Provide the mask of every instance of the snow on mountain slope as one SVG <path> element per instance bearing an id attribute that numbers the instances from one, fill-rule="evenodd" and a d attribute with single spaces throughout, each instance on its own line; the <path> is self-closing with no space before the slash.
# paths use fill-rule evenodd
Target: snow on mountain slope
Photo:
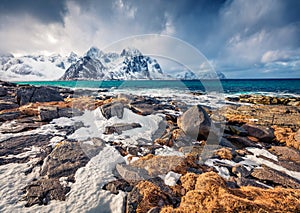
<path id="1" fill-rule="evenodd" d="M 80 58 L 77 62 L 70 67 L 60 79 L 63 80 L 86 79 L 101 80 L 123 80 L 146 79 L 168 79 L 168 76 L 164 75 L 162 71 L 160 66 L 156 60 L 142 54 L 139 50 L 132 48 L 127 48 L 123 50 L 120 54 L 116 53 L 105 53 L 97 48 L 92 46 L 87 52 L 84 57 Z"/>
<path id="2" fill-rule="evenodd" d="M 14 57 L 13 55 L 4 55 L 0 56 L 0 75 L 2 80 L 15 81 L 23 81 L 46 80 L 57 80 L 59 76 L 63 75 L 65 69 L 69 67 L 72 63 L 76 62 L 78 57 L 75 53 L 71 53 L 69 57 L 63 57 L 59 55 L 43 56 L 45 55 L 30 55 L 18 57 Z"/>

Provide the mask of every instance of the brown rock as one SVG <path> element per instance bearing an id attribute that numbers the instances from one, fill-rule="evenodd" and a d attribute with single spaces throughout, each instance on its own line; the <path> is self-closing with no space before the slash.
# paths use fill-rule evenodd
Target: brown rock
<path id="1" fill-rule="evenodd" d="M 86 165 L 86 164 L 90 159 L 84 152 L 81 146 L 77 143 L 65 141 L 56 145 L 55 149 L 51 152 L 51 153 L 45 160 L 43 165 L 42 166 L 41 171 L 41 175 L 50 178 L 70 177 L 74 176 L 77 169 Z"/>
<path id="2" fill-rule="evenodd" d="M 270 151 L 278 156 L 280 160 L 295 161 L 293 162 L 300 163 L 300 153 L 299 151 L 292 148 L 280 146 L 272 146 L 269 151 Z"/>
<path id="3" fill-rule="evenodd" d="M 266 181 L 270 181 L 276 184 L 278 184 L 285 187 L 297 189 L 300 189 L 300 182 L 296 179 L 292 178 L 284 173 L 278 171 L 265 166 L 261 167 L 263 168 L 255 168 L 251 174 L 254 177 L 260 180 Z"/>
<path id="4" fill-rule="evenodd" d="M 275 138 L 274 131 L 272 128 L 268 127 L 255 125 L 246 124 L 242 126 L 248 133 L 251 136 L 255 137 L 264 142 L 270 142 Z"/>
<path id="5" fill-rule="evenodd" d="M 138 123 L 128 123 L 130 124 L 122 123 L 118 123 L 111 126 L 106 126 L 105 129 L 104 134 L 114 134 L 112 133 L 122 134 L 123 130 L 124 131 L 130 130 L 136 128 L 141 128 L 142 126 Z"/>
<path id="6" fill-rule="evenodd" d="M 70 191 L 70 187 L 63 187 L 59 182 L 57 179 L 43 179 L 35 181 L 34 182 L 25 188 L 26 196 L 25 194 L 24 198 L 27 202 L 26 207 L 29 207 L 36 204 L 40 205 L 44 205 L 48 204 L 51 200 L 57 200 L 64 201 L 66 198 L 66 194 Z"/>

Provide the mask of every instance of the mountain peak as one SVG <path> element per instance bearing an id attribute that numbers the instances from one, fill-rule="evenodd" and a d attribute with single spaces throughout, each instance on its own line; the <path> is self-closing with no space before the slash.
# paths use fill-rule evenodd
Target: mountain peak
<path id="1" fill-rule="evenodd" d="M 128 48 L 123 49 L 121 53 L 122 58 L 123 56 L 130 57 L 137 56 L 141 56 L 142 54 L 138 49 L 130 47 L 126 47 Z"/>
<path id="2" fill-rule="evenodd" d="M 93 46 L 87 51 L 86 56 L 89 56 L 91 58 L 99 58 L 104 54 L 101 50 L 94 46 Z"/>

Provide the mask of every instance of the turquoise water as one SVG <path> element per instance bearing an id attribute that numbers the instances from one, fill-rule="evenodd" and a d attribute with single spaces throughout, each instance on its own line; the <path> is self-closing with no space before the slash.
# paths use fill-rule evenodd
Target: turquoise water
<path id="1" fill-rule="evenodd" d="M 109 88 L 136 89 L 161 89 L 165 88 L 170 89 L 175 89 L 195 91 L 200 91 L 204 92 L 211 91 L 223 92 L 226 94 L 237 94 L 260 93 L 292 94 L 300 95 L 300 79 L 231 79 L 225 79 L 220 81 L 214 80 L 200 80 L 184 81 L 162 80 L 148 80 L 126 81 L 44 81 L 22 82 L 17 82 L 15 83 L 22 84 L 41 85 L 58 86 L 76 88 L 104 88 L 111 89 Z"/>

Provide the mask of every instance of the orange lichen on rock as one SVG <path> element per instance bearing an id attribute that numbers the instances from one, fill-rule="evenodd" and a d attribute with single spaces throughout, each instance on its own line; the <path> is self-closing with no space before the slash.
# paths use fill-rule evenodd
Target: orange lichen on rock
<path id="1" fill-rule="evenodd" d="M 274 134 L 276 138 L 277 141 L 281 143 L 286 144 L 286 146 L 293 147 L 298 150 L 300 150 L 300 144 L 295 138 L 296 132 L 294 132 L 291 128 L 283 127 L 273 126 L 274 130 Z"/>
<path id="2" fill-rule="evenodd" d="M 233 157 L 230 149 L 228 148 L 222 148 L 220 149 L 216 151 L 215 152 L 215 156 L 216 154 L 219 158 L 224 159 L 231 160 Z"/>
<path id="3" fill-rule="evenodd" d="M 162 191 L 159 187 L 152 183 L 148 181 L 142 181 L 138 183 L 136 187 L 139 189 L 139 192 L 142 196 L 143 197 L 141 201 L 138 205 L 136 211 L 138 213 L 143 213 L 148 211 L 152 208 L 157 206 L 161 207 L 165 205 L 169 205 L 171 204 L 170 200 L 170 196 L 166 193 Z"/>
<path id="4" fill-rule="evenodd" d="M 164 207 L 161 212 L 167 213 L 172 212 L 247 212 L 300 212 L 300 190 L 288 189 L 283 188 L 265 189 L 247 186 L 248 187 L 242 187 L 238 189 L 233 189 L 227 188 L 224 179 L 219 176 L 214 172 L 208 172 L 197 176 L 195 182 L 195 175 L 187 174 L 180 179 L 185 189 L 189 189 L 185 196 L 182 197 L 180 205 L 178 208 L 169 207 Z"/>

